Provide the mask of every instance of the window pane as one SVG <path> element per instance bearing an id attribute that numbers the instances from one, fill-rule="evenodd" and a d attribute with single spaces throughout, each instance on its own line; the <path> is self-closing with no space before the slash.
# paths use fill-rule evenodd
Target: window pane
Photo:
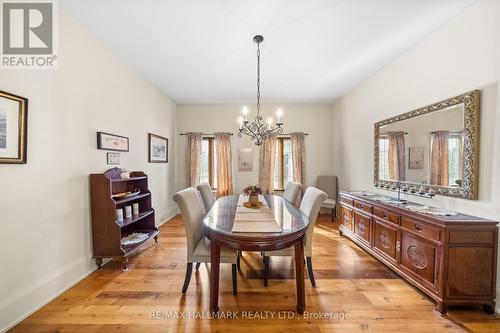
<path id="1" fill-rule="evenodd" d="M 274 189 L 279 189 L 279 167 L 278 169 L 279 163 L 279 157 L 280 159 L 279 152 L 279 145 L 278 141 L 280 140 L 276 140 L 275 157 L 274 176 Z"/>
<path id="2" fill-rule="evenodd" d="M 388 154 L 389 142 L 388 138 L 380 138 L 379 141 L 379 177 L 386 180 L 389 179 L 389 163 Z"/>
<path id="3" fill-rule="evenodd" d="M 458 186 L 457 180 L 461 180 L 461 157 L 460 159 L 461 151 L 461 136 L 456 135 L 452 136 L 449 136 L 448 143 L 448 154 L 449 154 L 448 158 L 449 186 Z"/>
<path id="4" fill-rule="evenodd" d="M 213 184 L 211 184 L 211 186 L 213 189 L 217 188 L 217 183 L 218 169 L 217 156 L 217 152 L 215 143 L 214 141 L 214 145 L 213 154 L 214 154 L 213 159 Z"/>
<path id="5" fill-rule="evenodd" d="M 203 184 L 203 182 L 209 182 L 209 144 L 208 140 L 204 139 L 203 141 L 202 139 L 201 160 L 200 180 Z"/>
<path id="6" fill-rule="evenodd" d="M 286 187 L 286 186 L 289 181 L 293 181 L 293 162 L 292 158 L 291 141 L 290 139 L 287 139 L 283 140 L 283 167 L 284 173 L 283 178 L 283 186 Z"/>

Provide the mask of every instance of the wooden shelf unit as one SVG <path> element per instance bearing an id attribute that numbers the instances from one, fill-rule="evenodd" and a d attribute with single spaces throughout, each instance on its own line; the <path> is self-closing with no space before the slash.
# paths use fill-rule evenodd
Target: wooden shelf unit
<path id="1" fill-rule="evenodd" d="M 155 217 L 154 210 L 151 205 L 151 193 L 148 188 L 148 176 L 141 171 L 130 172 L 130 179 L 121 179 L 120 174 L 125 170 L 118 168 L 112 168 L 102 174 L 90 174 L 90 181 L 93 248 L 93 256 L 99 269 L 101 269 L 103 258 L 120 258 L 126 270 L 128 257 L 153 239 L 157 244 L 158 230 L 155 225 Z M 122 246 L 121 239 L 135 232 L 148 233 L 148 238 L 140 243 L 128 246 Z M 139 203 L 139 214 L 129 218 L 125 217 L 125 206 L 134 204 Z M 137 189 L 141 190 L 139 194 L 125 198 L 112 198 L 114 194 L 125 192 L 133 192 Z M 124 221 L 117 222 L 116 213 L 117 208 L 122 208 L 124 212 Z"/>

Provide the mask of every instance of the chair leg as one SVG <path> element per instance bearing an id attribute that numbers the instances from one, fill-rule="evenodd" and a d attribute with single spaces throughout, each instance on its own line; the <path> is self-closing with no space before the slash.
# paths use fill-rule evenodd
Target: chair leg
<path id="1" fill-rule="evenodd" d="M 233 295 L 236 296 L 237 294 L 237 264 L 232 264 L 232 279 Z"/>
<path id="2" fill-rule="evenodd" d="M 201 264 L 202 263 L 197 262 L 199 263 L 196 263 L 195 270 L 198 271 Z"/>
<path id="3" fill-rule="evenodd" d="M 332 210 L 331 222 L 334 223 L 334 220 L 335 210 L 333 207 Z"/>
<path id="4" fill-rule="evenodd" d="M 237 260 L 237 269 L 240 270 L 240 261 L 242 254 L 241 250 L 240 252 L 239 250 L 237 254 L 238 255 Z"/>
<path id="5" fill-rule="evenodd" d="M 264 256 L 263 261 L 264 259 L 264 286 L 267 287 L 268 285 L 269 267 L 269 256 Z"/>
<path id="6" fill-rule="evenodd" d="M 192 272 L 193 264 L 191 263 L 187 263 L 186 273 L 185 278 L 184 284 L 182 289 L 182 293 L 185 294 L 187 290 L 189 285 Z"/>
<path id="7" fill-rule="evenodd" d="M 307 263 L 307 266 L 309 278 L 311 283 L 314 288 L 316 287 L 316 283 L 315 280 L 312 266 L 312 262 L 311 257 L 307 257 L 306 259 Z"/>

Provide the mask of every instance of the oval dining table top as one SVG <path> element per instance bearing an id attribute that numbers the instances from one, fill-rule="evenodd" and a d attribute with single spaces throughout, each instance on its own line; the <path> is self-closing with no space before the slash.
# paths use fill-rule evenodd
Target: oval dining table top
<path id="1" fill-rule="evenodd" d="M 288 201 L 279 196 L 273 195 L 263 195 L 274 217 L 281 229 L 281 232 L 258 232 L 254 233 L 246 232 L 233 232 L 232 230 L 239 198 L 239 195 L 230 195 L 218 199 L 204 218 L 204 222 L 208 230 L 208 235 L 210 239 L 215 239 L 227 246 L 237 249 L 261 251 L 270 250 L 277 250 L 289 246 L 299 238 L 304 236 L 308 222 L 308 217 Z"/>

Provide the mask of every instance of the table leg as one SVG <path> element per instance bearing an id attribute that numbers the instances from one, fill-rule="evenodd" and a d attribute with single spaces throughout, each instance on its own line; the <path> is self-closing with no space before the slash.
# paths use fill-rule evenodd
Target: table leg
<path id="1" fill-rule="evenodd" d="M 305 295 L 304 258 L 303 240 L 301 238 L 295 245 L 295 269 L 296 283 L 297 305 L 297 311 L 299 314 L 303 314 L 305 309 Z"/>
<path id="2" fill-rule="evenodd" d="M 211 243 L 211 269 L 210 292 L 210 309 L 211 313 L 217 313 L 219 310 L 218 304 L 219 284 L 220 257 L 220 251 L 221 249 L 220 244 L 212 240 Z"/>

